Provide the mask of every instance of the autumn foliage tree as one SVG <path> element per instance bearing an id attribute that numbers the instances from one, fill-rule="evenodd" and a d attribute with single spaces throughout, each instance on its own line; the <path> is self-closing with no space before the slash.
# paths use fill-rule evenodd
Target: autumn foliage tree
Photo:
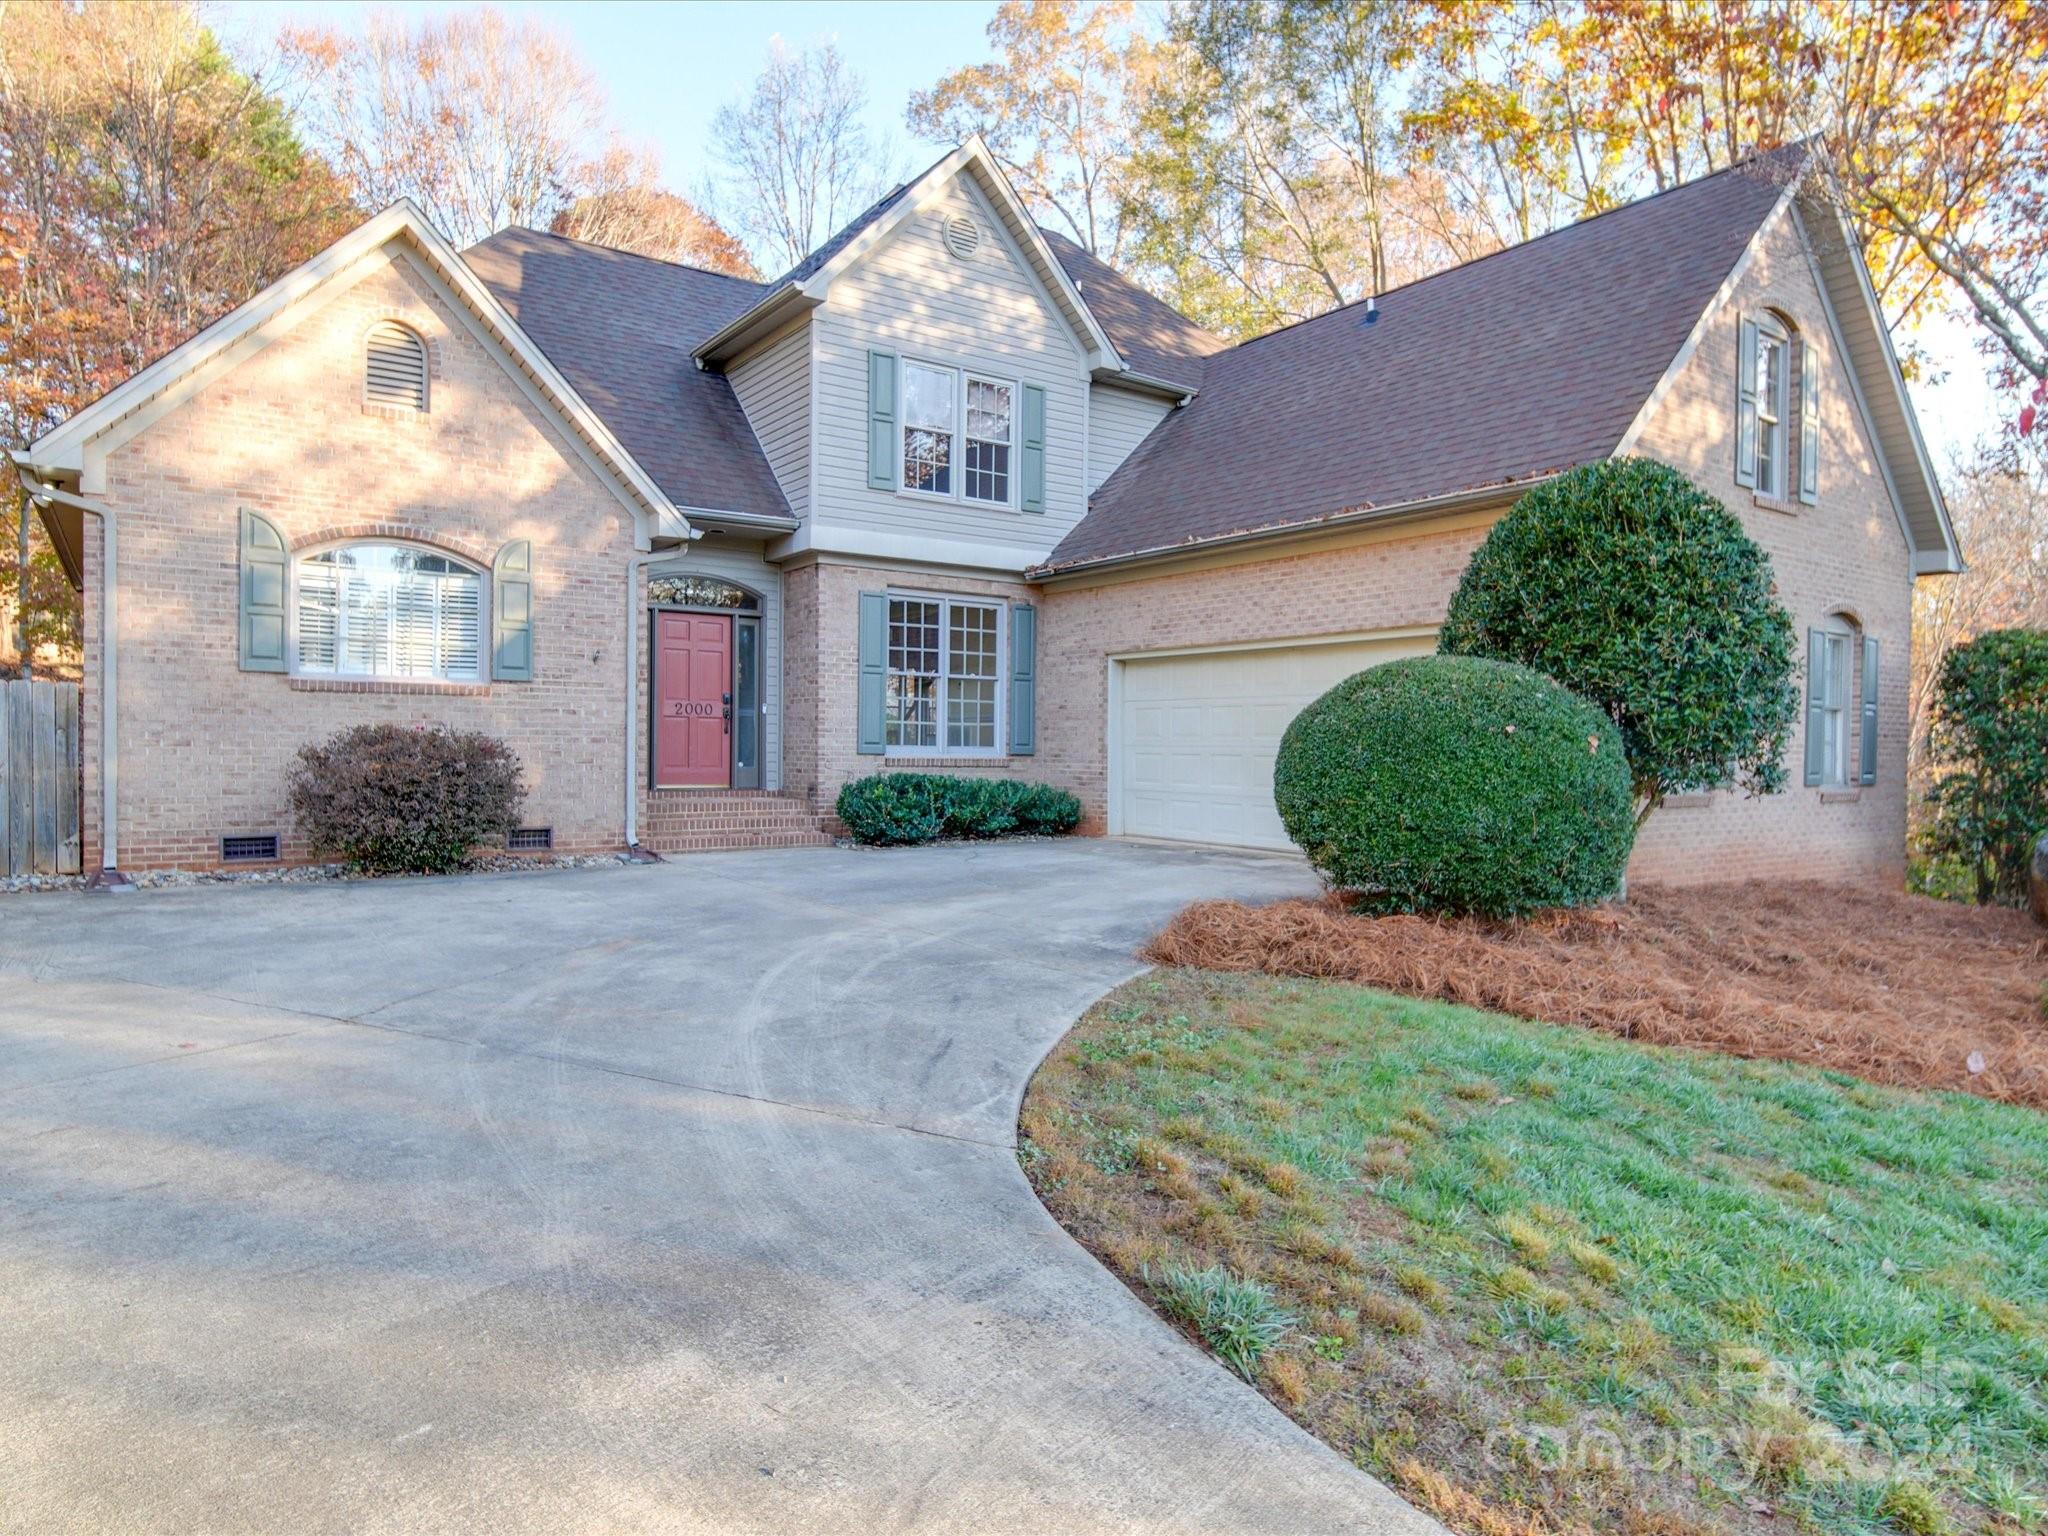
<path id="1" fill-rule="evenodd" d="M 556 213 L 549 227 L 553 233 L 666 261 L 699 267 L 737 277 L 757 280 L 760 275 L 740 242 L 689 199 L 662 186 L 654 158 L 618 150 L 591 177 L 592 186 Z"/>
<path id="2" fill-rule="evenodd" d="M 9 448 L 23 446 L 328 243 L 358 217 L 340 181 L 302 144 L 284 107 L 262 82 L 233 65 L 190 5 L 16 5 L 0 16 L 0 429 Z M 51 553 L 17 526 L 0 557 L 8 590 L 19 599 L 23 546 L 28 543 L 26 636 L 29 646 L 75 644 L 76 608 Z"/>
<path id="3" fill-rule="evenodd" d="M 1027 202 L 1093 254 L 1113 263 L 1122 257 L 1122 208 L 1130 142 L 1127 96 L 1144 65 L 1145 44 L 1135 31 L 1135 7 L 1126 0 L 1082 6 L 1059 0 L 1004 0 L 986 28 L 994 59 L 956 70 L 911 97 L 907 118 L 911 129 L 925 139 L 955 144 L 979 133 Z"/>

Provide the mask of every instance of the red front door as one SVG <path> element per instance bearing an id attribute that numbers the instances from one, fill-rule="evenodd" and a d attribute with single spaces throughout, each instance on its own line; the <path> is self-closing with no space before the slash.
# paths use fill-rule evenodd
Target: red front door
<path id="1" fill-rule="evenodd" d="M 664 612 L 657 615 L 655 657 L 656 716 L 654 758 L 657 787 L 729 787 L 731 780 L 728 702 L 731 685 L 732 620 L 725 616 Z"/>

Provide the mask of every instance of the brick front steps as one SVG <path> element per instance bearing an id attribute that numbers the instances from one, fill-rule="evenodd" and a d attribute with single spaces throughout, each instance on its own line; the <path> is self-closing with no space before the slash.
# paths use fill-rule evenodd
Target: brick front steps
<path id="1" fill-rule="evenodd" d="M 818 819 L 801 799 L 783 794 L 751 790 L 677 790 L 651 793 L 641 827 L 642 846 L 661 854 L 724 850 L 824 846 L 833 841 L 820 827 Z"/>

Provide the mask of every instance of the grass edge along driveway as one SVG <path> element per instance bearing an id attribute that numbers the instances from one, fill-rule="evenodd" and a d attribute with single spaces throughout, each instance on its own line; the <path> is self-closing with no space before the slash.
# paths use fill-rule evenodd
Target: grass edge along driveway
<path id="1" fill-rule="evenodd" d="M 1667 1536 L 1712 1532 L 2017 1532 L 2041 1529 L 2048 1481 L 2048 1116 L 1961 1095 L 1896 1091 L 1813 1069 L 1650 1047 L 1344 984 L 1164 969 L 1123 986 L 1090 1010 L 1034 1078 L 1020 1121 L 1020 1158 L 1054 1216 L 1139 1293 L 1341 1454 L 1407 1490 L 1458 1529 L 1496 1535 L 1589 1529 Z"/>

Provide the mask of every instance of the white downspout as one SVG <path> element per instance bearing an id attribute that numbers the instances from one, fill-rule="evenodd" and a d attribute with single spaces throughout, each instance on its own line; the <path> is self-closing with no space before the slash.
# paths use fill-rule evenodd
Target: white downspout
<path id="1" fill-rule="evenodd" d="M 637 829 L 637 775 L 639 770 L 637 732 L 640 713 L 638 643 L 644 609 L 639 600 L 638 577 L 649 565 L 658 561 L 676 561 L 687 553 L 687 543 L 681 548 L 637 554 L 628 561 L 626 569 L 624 760 L 623 784 L 625 841 L 628 852 L 639 852 Z M 694 542 L 704 534 L 693 526 L 688 533 L 688 542 Z"/>
<path id="2" fill-rule="evenodd" d="M 28 468 L 17 466 L 17 475 L 24 490 L 39 509 L 57 502 L 99 519 L 103 530 L 103 557 L 100 575 L 102 644 L 103 654 L 100 686 L 101 872 L 95 883 L 111 889 L 131 888 L 128 881 L 119 875 L 117 853 L 118 756 L 117 702 L 117 520 L 114 509 L 37 480 Z"/>

